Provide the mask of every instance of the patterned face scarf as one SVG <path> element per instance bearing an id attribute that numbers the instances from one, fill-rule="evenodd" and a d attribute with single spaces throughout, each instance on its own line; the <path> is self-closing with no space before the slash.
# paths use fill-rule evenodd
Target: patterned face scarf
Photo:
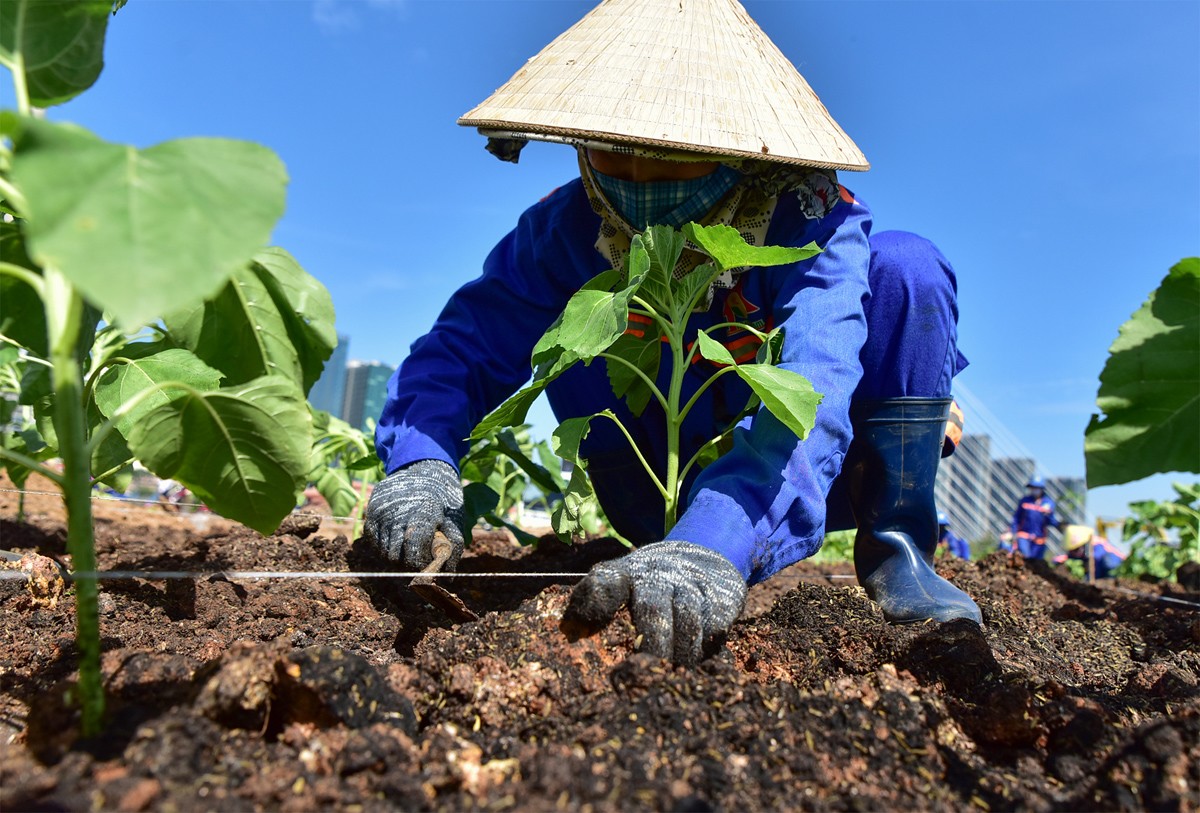
<path id="1" fill-rule="evenodd" d="M 736 176 L 719 171 L 695 180 L 719 180 L 710 190 L 724 190 L 709 203 L 703 194 L 693 193 L 687 200 L 669 212 L 675 222 L 662 224 L 678 228 L 690 220 L 707 226 L 721 224 L 734 227 L 748 244 L 762 247 L 778 198 L 784 194 L 796 193 L 806 218 L 822 218 L 841 200 L 834 171 L 783 165 L 749 159 L 723 163 L 721 170 L 732 169 Z M 615 268 L 623 268 L 633 237 L 642 230 L 633 227 L 608 195 L 599 174 L 590 167 L 585 151 L 596 144 L 576 144 L 581 178 L 593 210 L 601 217 L 601 224 L 595 247 Z M 677 280 L 710 260 L 691 243 L 687 243 L 673 274 Z M 727 269 L 713 284 L 714 288 L 732 288 L 745 268 Z M 666 158 L 662 153 L 648 150 L 645 157 Z M 638 154 L 637 149 L 625 147 L 622 152 Z M 711 303 L 711 288 L 703 307 Z M 703 208 L 693 212 L 697 203 Z"/>
<path id="2" fill-rule="evenodd" d="M 625 221 L 639 231 L 651 225 L 667 225 L 677 228 L 706 214 L 739 180 L 738 172 L 721 164 L 713 173 L 693 179 L 646 182 L 629 181 L 604 174 L 592 168 L 592 175 L 597 185 Z"/>

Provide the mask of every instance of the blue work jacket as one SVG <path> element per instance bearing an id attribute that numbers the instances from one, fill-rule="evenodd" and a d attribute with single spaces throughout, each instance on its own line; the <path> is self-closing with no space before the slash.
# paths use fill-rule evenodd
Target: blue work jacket
<path id="1" fill-rule="evenodd" d="M 824 252 L 794 265 L 748 270 L 733 289 L 717 289 L 707 311 L 693 315 L 687 341 L 693 342 L 696 330 L 736 319 L 763 329 L 783 326 L 782 366 L 804 375 L 823 396 L 812 431 L 803 442 L 764 409 L 738 424 L 731 450 L 685 481 L 687 508 L 673 528 L 664 528 L 663 503 L 643 474 L 626 438 L 610 420 L 595 420 L 581 450 L 603 508 L 616 529 L 638 543 L 664 538 L 693 542 L 723 553 L 752 584 L 817 551 L 824 534 L 826 496 L 851 442 L 850 399 L 862 375 L 859 353 L 867 336 L 863 306 L 868 293 L 870 211 L 843 188 L 842 198 L 823 219 L 807 219 L 795 194 L 781 195 L 768 230 L 766 244 L 799 247 L 814 241 Z M 594 246 L 601 225 L 579 180 L 573 180 L 527 210 L 486 259 L 482 275 L 453 294 L 430 332 L 413 344 L 411 352 L 393 376 L 376 435 L 377 450 L 389 473 L 411 462 L 431 457 L 457 466 L 475 424 L 529 379 L 531 349 L 583 283 L 610 267 Z M 666 466 L 663 413 L 654 401 L 636 418 L 614 397 L 603 360 L 573 367 L 547 387 L 547 397 L 558 420 L 612 409 L 661 478 Z M 683 427 L 681 463 L 742 411 L 752 393 L 735 375 L 724 375 L 698 399 Z M 754 359 L 752 334 L 720 328 L 715 334 L 739 360 Z M 702 360 L 685 376 L 684 404 L 715 369 Z M 664 356 L 658 383 L 665 392 L 670 370 L 669 355 Z"/>
<path id="2" fill-rule="evenodd" d="M 1030 495 L 1025 495 L 1015 508 L 1010 528 L 1015 537 L 1030 540 L 1038 544 L 1044 544 L 1047 527 L 1059 527 L 1059 522 L 1055 515 L 1055 501 L 1047 496 L 1035 499 Z"/>

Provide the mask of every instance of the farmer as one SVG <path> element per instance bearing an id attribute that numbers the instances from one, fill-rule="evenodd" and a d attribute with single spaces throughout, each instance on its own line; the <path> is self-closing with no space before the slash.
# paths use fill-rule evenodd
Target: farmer
<path id="1" fill-rule="evenodd" d="M 970 549 L 967 541 L 953 533 L 950 529 L 949 518 L 945 513 L 939 512 L 937 516 L 939 529 L 938 546 L 943 552 L 965 560 L 970 560 Z"/>
<path id="2" fill-rule="evenodd" d="M 598 499 L 616 531 L 640 547 L 621 558 L 597 566 L 573 590 L 563 625 L 598 630 L 628 604 L 644 650 L 686 664 L 713 651 L 742 610 L 748 586 L 818 551 L 826 531 L 858 527 L 854 557 L 859 581 L 889 620 L 900 623 L 982 617 L 974 601 L 930 567 L 938 536 L 933 491 L 949 411 L 951 378 L 967 364 L 956 348 L 956 280 L 951 266 L 933 244 L 913 233 L 872 231 L 869 207 L 838 183 L 835 169 L 866 170 L 869 164 L 801 77 L 734 0 L 605 0 L 458 123 L 479 128 L 494 155 L 515 162 L 528 139 L 562 143 L 577 151 L 579 175 L 528 209 L 485 260 L 482 276 L 459 289 L 392 378 L 375 440 L 388 475 L 376 488 L 367 509 L 366 532 L 385 555 L 414 571 L 429 562 L 435 528 L 452 538 L 451 568 L 463 549 L 463 494 L 456 466 L 475 423 L 529 379 L 531 349 L 581 285 L 603 271 L 622 266 L 633 237 L 650 224 L 728 224 L 755 245 L 821 246 L 823 253 L 797 264 L 730 274 L 712 286 L 708 307 L 691 321 L 702 328 L 734 320 L 783 331 L 782 366 L 805 375 L 823 396 L 812 432 L 803 442 L 764 409 L 741 421 L 730 451 L 685 482 L 686 509 L 673 527 L 663 527 L 664 504 L 627 440 L 611 421 L 594 421 L 581 449 Z M 613 394 L 604 364 L 575 365 L 549 385 L 546 396 L 559 421 L 611 408 L 629 429 L 639 450 L 661 475 L 665 467 L 662 412 L 653 401 L 638 419 Z M 684 460 L 740 413 L 751 392 L 736 376 L 723 376 L 697 400 L 684 427 Z M 747 333 L 718 334 L 737 358 L 746 355 Z M 711 370 L 687 380 L 683 398 L 691 398 Z M 676 275 L 706 259 L 688 250 Z"/>
<path id="3" fill-rule="evenodd" d="M 1092 528 L 1080 525 L 1067 525 L 1063 532 L 1063 540 L 1066 553 L 1054 557 L 1054 564 L 1061 564 L 1069 559 L 1083 561 L 1087 569 L 1089 580 L 1108 578 L 1114 570 L 1124 562 L 1126 555 L 1114 546 L 1107 538 L 1097 535 Z M 1088 565 L 1089 554 L 1092 562 Z"/>
<path id="4" fill-rule="evenodd" d="M 1060 522 L 1055 515 L 1055 501 L 1045 493 L 1045 481 L 1040 477 L 1034 476 L 1027 482 L 1027 494 L 1020 499 L 1015 509 L 1010 525 L 1010 532 L 1016 545 L 1016 552 L 1025 558 L 1044 559 L 1046 529 L 1050 527 L 1061 528 Z"/>

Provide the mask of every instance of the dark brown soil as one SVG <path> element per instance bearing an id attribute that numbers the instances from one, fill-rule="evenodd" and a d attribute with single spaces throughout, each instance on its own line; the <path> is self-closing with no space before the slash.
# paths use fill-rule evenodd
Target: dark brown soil
<path id="1" fill-rule="evenodd" d="M 557 627 L 572 579 L 522 575 L 445 581 L 482 619 L 456 626 L 396 579 L 112 581 L 102 583 L 101 621 L 109 710 L 104 736 L 81 742 L 70 694 L 76 664 L 72 595 L 33 594 L 24 581 L 0 581 L 0 810 L 17 810 L 786 810 L 1200 810 L 1200 596 L 1171 585 L 1128 583 L 1088 586 L 1041 563 L 1020 564 L 995 554 L 975 564 L 943 559 L 939 568 L 978 599 L 987 622 L 891 627 L 843 569 L 798 565 L 754 591 L 722 653 L 690 671 L 633 651 L 634 633 L 625 616 L 597 637 L 569 643 Z M 350 541 L 333 522 L 299 518 L 288 532 L 266 537 L 219 518 L 168 514 L 158 508 L 99 502 L 96 525 L 102 569 L 365 571 L 379 566 L 360 541 Z M 536 550 L 517 547 L 497 532 L 479 532 L 460 569 L 476 573 L 578 572 L 623 550 L 609 539 L 568 547 L 546 538 Z M 56 497 L 26 497 L 27 523 L 17 524 L 13 492 L 0 489 L 0 548 L 64 558 L 63 516 Z"/>

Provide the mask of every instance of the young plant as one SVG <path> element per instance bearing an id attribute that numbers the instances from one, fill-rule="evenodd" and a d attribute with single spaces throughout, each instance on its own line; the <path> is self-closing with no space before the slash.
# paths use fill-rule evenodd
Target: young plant
<path id="1" fill-rule="evenodd" d="M 1122 577 L 1174 581 L 1180 566 L 1190 562 L 1200 562 L 1200 482 L 1189 485 L 1174 482 L 1173 487 L 1177 494 L 1176 500 L 1160 502 L 1144 501 L 1129 504 L 1130 516 L 1125 519 L 1122 537 L 1131 542 L 1130 553 L 1114 574 Z"/>
<path id="2" fill-rule="evenodd" d="M 336 342 L 331 301 L 326 290 L 281 249 L 264 248 L 283 209 L 287 174 L 276 155 L 261 145 L 213 138 L 182 139 L 143 149 L 107 142 L 81 128 L 33 117 L 32 110 L 68 100 L 89 87 L 99 73 L 109 2 L 5 0 L 0 6 L 0 61 L 12 70 L 18 109 L 0 111 L 0 338 L 0 350 L 20 377 L 19 401 L 32 407 L 38 436 L 4 437 L 0 457 L 15 480 L 26 470 L 37 471 L 62 488 L 68 519 L 68 547 L 75 575 L 80 709 L 84 736 L 99 733 L 103 716 L 91 495 L 95 482 L 112 482 L 136 459 L 159 477 L 177 479 L 216 511 L 267 533 L 294 507 L 309 467 L 311 423 L 305 397 Z M 61 472 L 44 463 L 49 457 L 62 458 Z"/>
<path id="3" fill-rule="evenodd" d="M 494 429 L 475 441 L 460 463 L 460 472 L 468 483 L 464 490 L 466 516 L 508 528 L 521 544 L 535 544 L 539 540 L 520 526 L 525 504 L 539 505 L 551 515 L 562 503 L 569 484 L 562 474 L 562 461 L 554 455 L 547 441 L 533 442 L 526 423 L 514 428 Z M 594 509 L 585 511 L 579 518 L 578 529 L 584 533 L 594 534 L 607 530 L 607 525 L 599 506 L 595 505 Z M 516 513 L 516 523 L 505 518 L 512 513 Z"/>
<path id="4" fill-rule="evenodd" d="M 594 418 L 613 420 L 627 439 L 664 501 L 664 527 L 669 530 L 678 519 L 682 486 L 691 469 L 714 459 L 738 420 L 719 431 L 686 461 L 680 446 L 681 425 L 697 400 L 720 376 L 738 375 L 754 393 L 742 417 L 761 404 L 799 437 L 806 437 L 814 422 L 816 407 L 821 398 L 802 375 L 774 366 L 782 337 L 777 328 L 767 333 L 741 323 L 724 322 L 698 332 L 694 343 L 685 342 L 690 316 L 707 302 L 712 284 L 728 269 L 791 264 L 820 253 L 814 243 L 802 248 L 750 247 L 733 228 L 721 225 L 705 227 L 690 222 L 680 232 L 665 226 L 653 226 L 633 239 L 625 269 L 605 271 L 587 283 L 569 301 L 561 315 L 538 342 L 532 353 L 533 380 L 485 418 L 471 436 L 476 440 L 497 429 L 522 424 L 529 408 L 547 385 L 576 363 L 605 360 L 615 395 L 624 398 L 634 415 L 640 415 L 651 399 L 661 406 L 666 420 L 666 471 L 653 471 L 617 416 L 609 410 L 566 420 L 553 432 L 554 452 L 574 465 L 563 500 L 553 513 L 554 530 L 564 539 L 574 532 L 596 503 L 579 449 Z M 733 327 L 751 332 L 762 342 L 755 363 L 737 363 L 727 349 L 708 334 Z M 685 404 L 682 397 L 685 373 L 698 355 L 720 366 Z M 673 272 L 688 241 L 711 259 L 677 280 Z M 667 347 L 660 351 L 660 341 L 632 341 L 626 333 L 632 315 Z M 671 368 L 664 388 L 659 386 L 659 367 L 665 353 Z"/>
<path id="5" fill-rule="evenodd" d="M 351 518 L 354 523 L 353 534 L 357 537 L 361 531 L 361 519 L 369 494 L 370 487 L 379 482 L 384 475 L 382 462 L 375 452 L 372 434 L 359 429 L 321 410 L 311 409 L 314 433 L 308 478 L 328 503 L 334 516 Z"/>

